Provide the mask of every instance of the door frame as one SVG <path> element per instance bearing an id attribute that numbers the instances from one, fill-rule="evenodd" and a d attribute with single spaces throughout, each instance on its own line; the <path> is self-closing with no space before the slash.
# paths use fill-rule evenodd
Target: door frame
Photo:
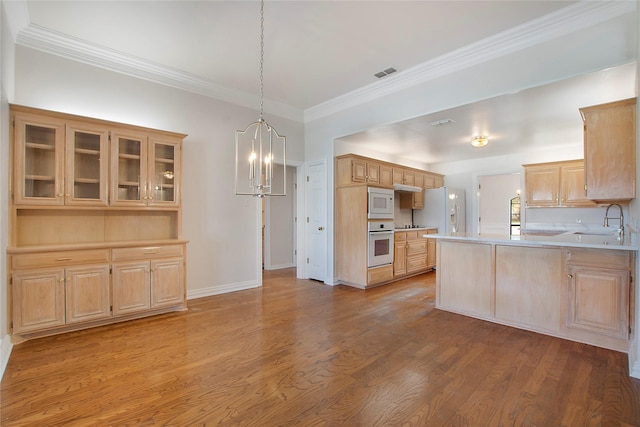
<path id="1" fill-rule="evenodd" d="M 520 185 L 521 189 L 524 188 L 524 176 L 522 168 L 516 168 L 514 169 L 510 169 L 486 172 L 482 173 L 473 173 L 473 187 L 472 187 L 474 194 L 472 208 L 473 221 L 472 222 L 472 228 L 471 232 L 475 234 L 479 233 L 479 218 L 480 212 L 479 210 L 480 204 L 478 187 L 480 178 L 488 176 L 519 174 L 520 176 Z M 521 223 L 524 223 L 524 209 L 521 212 Z M 521 196 L 523 193 L 521 190 Z"/>

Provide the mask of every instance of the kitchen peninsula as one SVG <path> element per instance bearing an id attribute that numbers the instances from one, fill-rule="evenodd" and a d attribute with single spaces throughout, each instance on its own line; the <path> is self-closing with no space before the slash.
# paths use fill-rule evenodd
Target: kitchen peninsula
<path id="1" fill-rule="evenodd" d="M 634 289 L 633 282 L 635 258 L 638 247 L 635 232 L 621 238 L 607 230 L 527 234 L 520 236 L 480 235 L 468 233 L 430 234 L 429 238 L 436 239 L 438 247 L 436 301 L 436 308 L 493 322 L 620 351 L 627 352 L 632 335 L 635 331 L 633 313 Z"/>

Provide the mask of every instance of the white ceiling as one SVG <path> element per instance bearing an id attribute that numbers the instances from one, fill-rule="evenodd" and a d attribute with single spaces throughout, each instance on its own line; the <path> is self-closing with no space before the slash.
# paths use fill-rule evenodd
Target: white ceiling
<path id="1" fill-rule="evenodd" d="M 618 37 L 637 36 L 635 2 L 620 2 L 614 7 L 610 2 L 542 1 L 311 1 L 289 1 L 267 0 L 265 4 L 264 73 L 265 109 L 273 108 L 284 116 L 303 118 L 327 105 L 334 109 L 346 95 L 375 92 L 379 88 L 401 87 L 402 82 L 424 76 L 439 66 L 467 59 L 476 50 L 485 52 L 524 48 L 529 40 L 542 37 L 550 38 L 593 21 L 605 21 L 623 13 L 632 13 L 633 19 L 624 21 L 625 28 L 613 28 L 610 32 Z M 14 28 L 18 44 L 184 88 L 248 106 L 258 107 L 259 79 L 259 1 L 8 1 L 4 4 Z M 585 105 L 584 85 L 594 85 L 586 76 L 573 82 L 497 98 L 350 136 L 343 139 L 382 152 L 411 152 L 417 161 L 431 163 L 480 156 L 509 154 L 514 147 L 500 141 L 518 140 L 528 129 L 539 128 L 542 120 L 548 129 L 563 128 L 580 117 L 559 112 Z M 468 138 L 477 132 L 490 134 L 493 142 L 480 153 L 469 149 Z M 611 83 L 611 79 L 635 79 L 635 68 L 624 67 L 616 76 L 591 76 L 597 80 Z M 455 119 L 456 124 L 434 128 L 427 123 L 445 118 Z M 398 72 L 379 80 L 373 74 L 389 67 L 395 67 Z M 549 144 L 543 133 L 537 138 L 528 138 L 531 144 Z"/>

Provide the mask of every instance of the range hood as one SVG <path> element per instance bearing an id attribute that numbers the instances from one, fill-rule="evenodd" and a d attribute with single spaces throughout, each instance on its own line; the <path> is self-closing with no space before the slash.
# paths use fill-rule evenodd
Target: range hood
<path id="1" fill-rule="evenodd" d="M 420 187 L 415 186 L 400 184 L 394 184 L 394 190 L 399 192 L 403 192 L 416 193 L 421 192 L 424 190 Z"/>

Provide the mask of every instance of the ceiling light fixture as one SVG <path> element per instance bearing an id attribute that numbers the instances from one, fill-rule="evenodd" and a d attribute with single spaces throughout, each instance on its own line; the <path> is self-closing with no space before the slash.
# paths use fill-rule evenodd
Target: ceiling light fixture
<path id="1" fill-rule="evenodd" d="M 258 121 L 250 124 L 244 131 L 235 130 L 236 150 L 235 195 L 251 195 L 261 198 L 267 196 L 286 196 L 286 165 L 285 158 L 286 136 L 280 136 L 274 128 L 265 121 L 263 116 L 264 94 L 264 81 L 263 77 L 264 61 L 264 0 L 261 0 L 260 17 L 260 113 Z M 282 164 L 282 168 L 278 167 L 274 176 L 274 160 Z"/>
<path id="2" fill-rule="evenodd" d="M 488 137 L 484 136 L 474 136 L 471 141 L 471 143 L 473 146 L 478 148 L 486 146 L 488 142 Z"/>

